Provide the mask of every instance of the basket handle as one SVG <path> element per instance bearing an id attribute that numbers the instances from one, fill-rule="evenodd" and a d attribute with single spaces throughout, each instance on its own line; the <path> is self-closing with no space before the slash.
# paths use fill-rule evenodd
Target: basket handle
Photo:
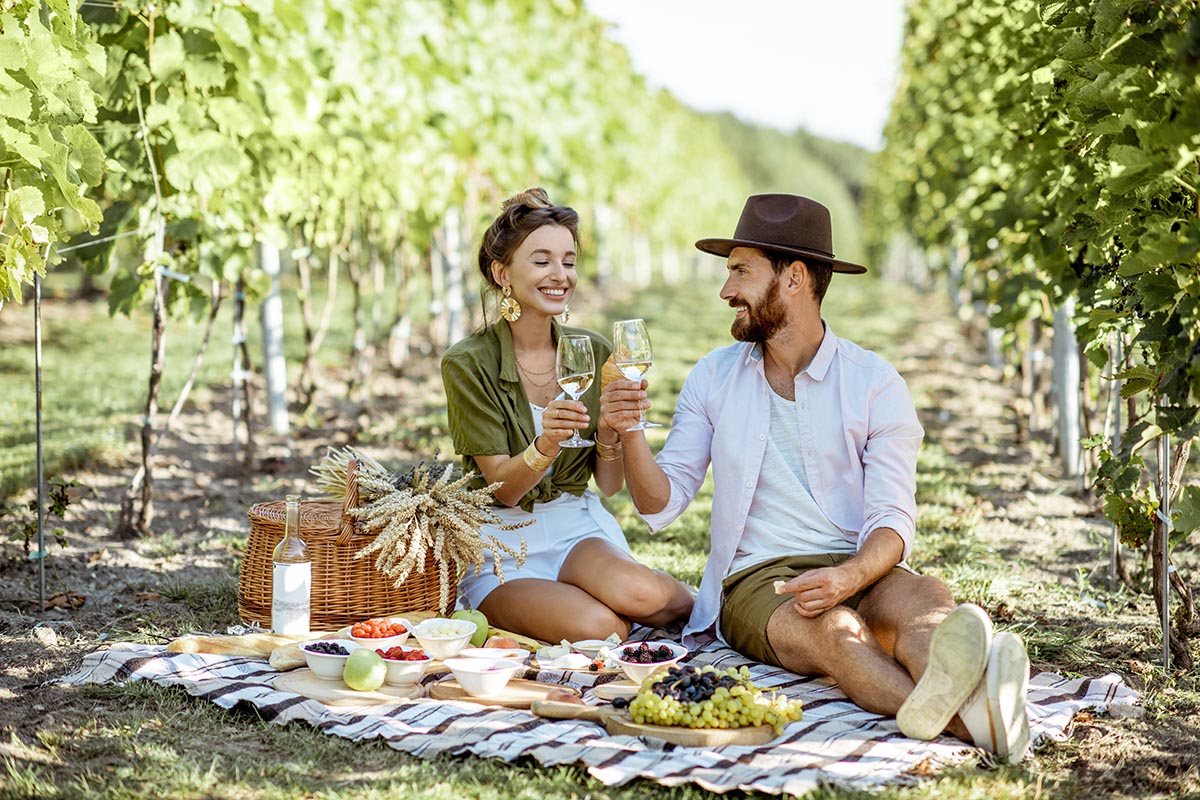
<path id="1" fill-rule="evenodd" d="M 356 521 L 350 512 L 359 506 L 359 486 L 357 478 L 360 463 L 359 459 L 350 459 L 347 465 L 346 476 L 346 490 L 344 496 L 343 508 L 340 520 L 339 532 L 334 544 L 341 545 L 348 544 L 355 530 Z"/>

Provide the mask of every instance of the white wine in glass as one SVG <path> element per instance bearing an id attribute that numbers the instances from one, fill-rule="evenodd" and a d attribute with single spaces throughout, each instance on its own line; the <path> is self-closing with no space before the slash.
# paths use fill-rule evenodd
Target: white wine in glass
<path id="1" fill-rule="evenodd" d="M 556 364 L 557 385 L 576 402 L 590 387 L 595 377 L 595 361 L 590 337 L 582 335 L 560 336 L 557 347 Z M 577 429 L 570 438 L 559 444 L 564 448 L 580 448 L 592 446 L 594 442 L 581 437 Z"/>
<path id="2" fill-rule="evenodd" d="M 627 380 L 640 381 L 649 370 L 653 363 L 653 351 L 646 323 L 641 319 L 615 321 L 613 331 L 613 361 Z M 639 413 L 639 422 L 632 426 L 628 431 L 641 430 L 663 426 L 646 420 L 644 410 Z"/>

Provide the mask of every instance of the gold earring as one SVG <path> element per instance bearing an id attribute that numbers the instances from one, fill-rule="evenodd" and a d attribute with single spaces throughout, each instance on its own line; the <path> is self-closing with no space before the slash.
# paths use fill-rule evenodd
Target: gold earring
<path id="1" fill-rule="evenodd" d="M 564 311 L 560 317 L 562 323 L 567 324 L 569 320 L 570 316 L 570 312 L 569 305 L 564 307 Z"/>
<path id="2" fill-rule="evenodd" d="M 515 322 L 520 318 L 522 311 L 520 304 L 512 295 L 511 288 L 507 285 L 502 288 L 503 293 L 503 297 L 500 304 L 500 312 L 502 317 L 509 322 Z"/>

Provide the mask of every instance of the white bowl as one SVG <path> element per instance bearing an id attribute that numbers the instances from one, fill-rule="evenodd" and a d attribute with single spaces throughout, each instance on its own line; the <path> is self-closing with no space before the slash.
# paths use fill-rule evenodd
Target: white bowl
<path id="1" fill-rule="evenodd" d="M 428 654 L 434 658 L 445 659 L 457 656 L 468 644 L 476 629 L 476 624 L 468 620 L 456 619 L 434 618 L 422 622 L 412 630 L 413 635 Z M 455 633 L 434 633 L 439 628 L 451 628 Z"/>
<path id="2" fill-rule="evenodd" d="M 347 651 L 347 655 L 336 655 L 308 651 L 308 646 L 317 642 L 306 642 L 300 646 L 306 662 L 310 670 L 321 679 L 333 681 L 341 680 L 344 666 L 349 654 L 361 646 L 347 639 L 335 639 L 331 640 L 318 640 L 341 645 Z"/>
<path id="3" fill-rule="evenodd" d="M 403 645 L 408 639 L 413 627 L 412 623 L 402 618 L 388 618 L 394 622 L 399 622 L 406 628 L 406 632 L 395 636 L 375 638 L 365 637 L 359 637 L 349 633 L 349 638 L 356 643 L 369 648 L 386 650 L 392 647 Z"/>
<path id="4" fill-rule="evenodd" d="M 682 645 L 671 642 L 661 641 L 644 642 L 653 650 L 661 646 L 666 646 L 672 651 L 672 657 L 666 660 L 648 664 L 636 663 L 624 660 L 624 652 L 626 648 L 638 648 L 643 642 L 627 642 L 611 648 L 612 655 L 618 662 L 628 678 L 635 682 L 640 684 L 653 675 L 668 668 L 687 655 L 688 649 Z"/>
<path id="5" fill-rule="evenodd" d="M 466 647 L 460 651 L 459 655 L 463 657 L 476 658 L 483 658 L 497 660 L 517 660 L 522 662 L 530 654 L 526 650 L 518 648 L 472 647 Z"/>
<path id="6" fill-rule="evenodd" d="M 473 658 L 450 658 L 445 661 L 445 666 L 451 670 L 460 686 L 470 695 L 485 698 L 497 695 L 507 684 L 522 665 L 509 660 L 496 660 Z"/>
<path id="7" fill-rule="evenodd" d="M 383 658 L 386 666 L 385 684 L 392 685 L 412 685 L 418 682 L 424 673 L 426 666 L 432 662 L 432 658 L 427 657 L 418 661 L 402 661 Z M 406 652 L 418 649 L 410 647 L 402 647 Z"/>
<path id="8" fill-rule="evenodd" d="M 615 646 L 612 643 L 604 640 L 596 639 L 588 639 L 570 643 L 573 650 L 588 656 L 592 659 L 598 658 L 600 649 L 606 647 L 611 648 Z"/>

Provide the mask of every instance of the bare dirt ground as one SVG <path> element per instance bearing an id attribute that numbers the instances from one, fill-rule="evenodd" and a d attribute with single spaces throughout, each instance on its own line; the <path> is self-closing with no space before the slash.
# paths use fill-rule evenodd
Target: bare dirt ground
<path id="1" fill-rule="evenodd" d="M 135 464 L 115 460 L 74 475 L 87 489 L 79 493 L 64 522 L 70 546 L 50 545 L 45 580 L 55 608 L 38 612 L 36 567 L 13 544 L 0 547 L 0 754 L 21 758 L 16 740 L 31 741 L 55 714 L 69 713 L 70 695 L 46 684 L 76 668 L 81 656 L 161 615 L 194 613 L 199 628 L 209 621 L 193 599 L 175 596 L 170 587 L 207 579 L 229 588 L 237 545 L 247 534 L 246 510 L 255 502 L 292 491 L 313 493 L 309 470 L 328 446 L 353 443 L 365 427 L 380 431 L 423 413 L 422 399 L 438 395 L 439 382 L 430 363 L 402 378 L 374 375 L 378 400 L 368 409 L 323 398 L 307 427 L 286 443 L 259 432 L 259 466 L 250 473 L 230 461 L 228 396 L 220 391 L 200 391 L 162 447 L 155 472 L 155 536 L 126 543 L 111 534 L 122 496 Z M 1072 480 L 1062 479 L 1048 446 L 1042 439 L 1020 440 L 1012 392 L 948 320 L 918 330 L 896 364 L 915 391 L 933 399 L 922 410 L 927 435 L 970 471 L 978 511 L 978 543 L 1012 566 L 1012 578 L 1060 588 L 1053 598 L 1044 591 L 1021 595 L 1022 613 L 1039 624 L 1078 636 L 1088 644 L 1074 664 L 1048 663 L 1032 652 L 1036 668 L 1096 675 L 1115 666 L 1136 689 L 1155 668 L 1158 641 L 1152 601 L 1143 596 L 1101 590 L 1107 558 L 1107 528 Z M 1200 791 L 1200 729 L 1193 716 L 1151 711 L 1136 719 L 1080 718 L 1071 740 L 1039 758 L 1038 770 L 1074 786 L 1078 794 L 1179 796 Z"/>

